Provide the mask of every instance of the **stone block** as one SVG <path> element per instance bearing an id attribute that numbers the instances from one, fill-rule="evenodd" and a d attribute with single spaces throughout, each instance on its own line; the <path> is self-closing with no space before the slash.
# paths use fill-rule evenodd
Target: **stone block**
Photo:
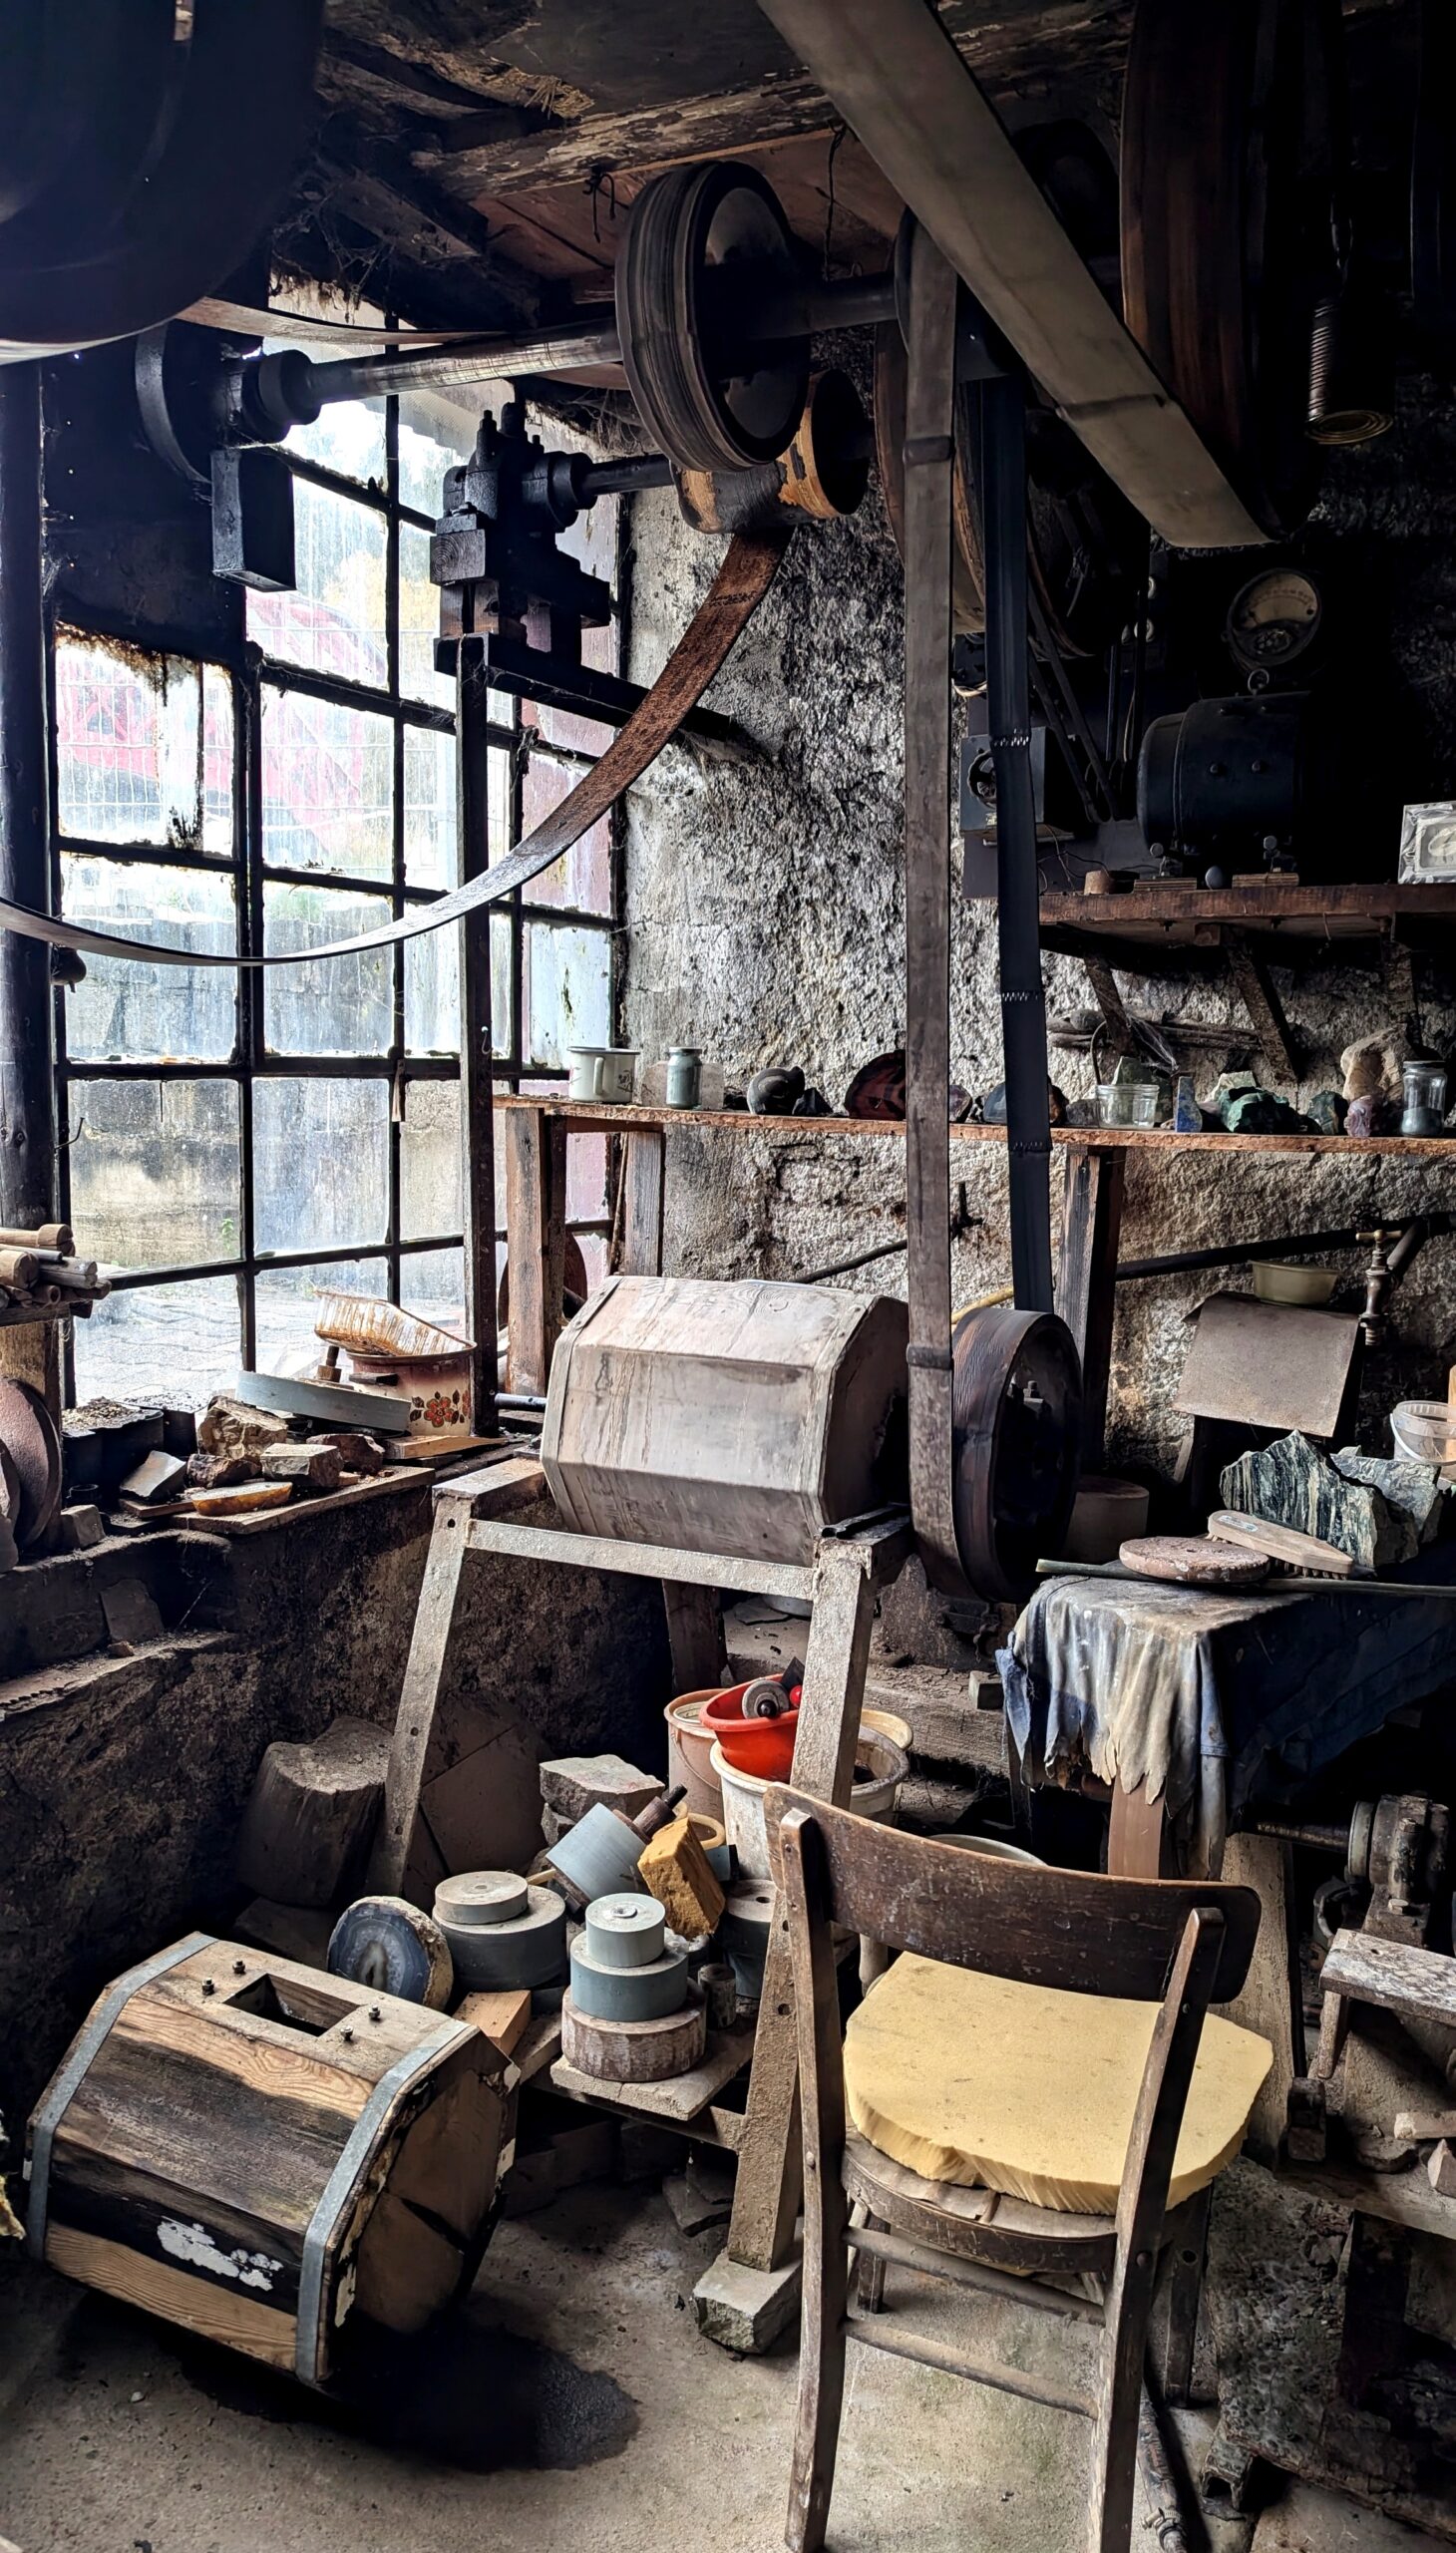
<path id="1" fill-rule="evenodd" d="M 343 1465 L 337 1445 L 319 1440 L 309 1440 L 299 1443 L 286 1443 L 266 1449 L 259 1459 L 264 1478 L 282 1480 L 318 1493 L 326 1493 L 338 1488 Z"/>
<path id="2" fill-rule="evenodd" d="M 263 1410 L 225 1395 L 215 1395 L 197 1422 L 197 1451 L 216 1454 L 244 1452 L 257 1455 L 288 1440 L 291 1421 L 282 1413 Z"/>
<path id="3" fill-rule="evenodd" d="M 610 1752 L 588 1756 L 569 1756 L 543 1762 L 540 1767 L 540 1786 L 543 1803 L 571 1825 L 598 1803 L 631 1818 L 661 1793 L 662 1782 Z"/>
<path id="4" fill-rule="evenodd" d="M 798 2254 L 779 2270 L 763 2272 L 733 2261 L 725 2249 L 702 2275 L 693 2291 L 693 2306 L 699 2332 L 719 2346 L 739 2355 L 763 2355 L 799 2315 L 802 2287 L 802 2264 Z"/>

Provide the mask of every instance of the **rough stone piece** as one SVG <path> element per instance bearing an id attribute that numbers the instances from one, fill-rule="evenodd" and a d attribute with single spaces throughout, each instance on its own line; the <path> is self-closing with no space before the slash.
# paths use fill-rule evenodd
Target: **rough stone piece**
<path id="1" fill-rule="evenodd" d="M 1411 1519 L 1395 1510 L 1377 1487 L 1350 1479 L 1296 1429 L 1260 1452 L 1247 1454 L 1220 1474 L 1222 1505 L 1318 1536 L 1342 1550 L 1363 1567 L 1376 1570 L 1414 1555 L 1418 1545 Z"/>
<path id="2" fill-rule="evenodd" d="M 215 1395 L 197 1422 L 197 1445 L 199 1453 L 247 1453 L 259 1456 L 265 1449 L 283 1444 L 288 1439 L 290 1422 L 285 1414 L 256 1408 L 226 1395 Z"/>
<path id="3" fill-rule="evenodd" d="M 255 1476 L 257 1472 L 257 1457 L 241 1451 L 229 1453 L 194 1453 L 186 1461 L 186 1479 L 191 1486 L 202 1488 L 217 1488 L 235 1485 Z"/>
<path id="4" fill-rule="evenodd" d="M 638 1867 L 639 1883 L 662 1906 L 669 1928 L 684 1941 L 695 1942 L 715 1932 L 727 1901 L 687 1815 L 682 1815 L 663 1827 L 645 1844 Z"/>
<path id="5" fill-rule="evenodd" d="M 543 1762 L 540 1767 L 541 1797 L 546 1806 L 571 1825 L 584 1816 L 593 1805 L 601 1804 L 631 1819 L 662 1791 L 661 1781 L 630 1764 L 618 1755 L 609 1752 L 590 1756 L 569 1756 Z"/>
<path id="6" fill-rule="evenodd" d="M 1453 1484 L 1443 1481 L 1435 1466 L 1368 1455 L 1355 1448 L 1338 1449 L 1331 1458 L 1337 1471 L 1347 1479 L 1371 1487 L 1381 1495 L 1395 1514 L 1408 1520 L 1418 1549 L 1448 1532 Z"/>
<path id="7" fill-rule="evenodd" d="M 64 1552 L 94 1548 L 105 1539 L 105 1525 L 100 1511 L 95 1505 L 81 1504 L 62 1510 L 56 1521 L 56 1547 Z"/>
<path id="8" fill-rule="evenodd" d="M 320 1430 L 314 1442 L 333 1446 L 337 1450 L 343 1468 L 365 1477 L 376 1476 L 384 1467 L 386 1458 L 382 1448 L 372 1436 L 355 1430 Z"/>
<path id="9" fill-rule="evenodd" d="M 325 1493 L 337 1489 L 343 1465 L 337 1445 L 319 1440 L 308 1440 L 301 1443 L 287 1443 L 268 1448 L 260 1458 L 264 1477 L 276 1480 L 285 1480 L 314 1491 Z"/>
<path id="10" fill-rule="evenodd" d="M 802 2264 L 797 2255 L 780 2269 L 763 2272 L 733 2261 L 725 2249 L 704 2272 L 692 2294 L 697 2327 L 704 2337 L 740 2355 L 763 2355 L 799 2313 L 802 2285 Z"/>
<path id="11" fill-rule="evenodd" d="M 148 1505 L 161 1505 L 180 1495 L 185 1478 L 185 1464 L 179 1458 L 161 1451 L 152 1451 L 121 1481 L 120 1490 L 123 1496 L 137 1503 Z"/>

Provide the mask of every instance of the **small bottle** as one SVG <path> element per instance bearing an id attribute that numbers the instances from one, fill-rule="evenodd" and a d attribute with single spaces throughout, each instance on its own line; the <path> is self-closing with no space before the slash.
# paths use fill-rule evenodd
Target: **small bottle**
<path id="1" fill-rule="evenodd" d="M 691 1046 L 680 1046 L 669 1049 L 665 1085 L 665 1102 L 669 1108 L 690 1109 L 697 1107 L 701 1086 L 701 1051 Z"/>
<path id="2" fill-rule="evenodd" d="M 1447 1076 L 1445 1068 L 1432 1058 L 1415 1057 L 1406 1060 L 1402 1067 L 1403 1093 L 1402 1134 L 1412 1136 L 1437 1134 L 1442 1132 L 1447 1102 Z"/>

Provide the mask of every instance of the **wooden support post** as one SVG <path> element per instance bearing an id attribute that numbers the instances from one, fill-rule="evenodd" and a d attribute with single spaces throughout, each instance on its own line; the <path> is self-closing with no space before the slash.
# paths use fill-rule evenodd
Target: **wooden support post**
<path id="1" fill-rule="evenodd" d="M 1294 1038 L 1266 964 L 1245 934 L 1233 929 L 1225 929 L 1224 942 L 1235 981 L 1255 1030 L 1267 1065 L 1274 1076 L 1294 1086 L 1300 1080 L 1300 1062 Z"/>
<path id="2" fill-rule="evenodd" d="M 678 1694 L 703 1690 L 720 1682 L 724 1651 L 720 1595 L 715 1588 L 664 1580 L 663 1587 L 674 1693 Z"/>
<path id="3" fill-rule="evenodd" d="M 538 1463 L 523 1456 L 439 1487 L 434 1494 L 434 1522 L 386 1774 L 384 1804 L 369 1867 L 368 1884 L 372 1892 L 412 1897 L 416 1903 L 428 1904 L 439 1879 L 448 1875 L 434 1846 L 421 1829 L 419 1805 L 438 1712 L 472 1519 L 533 1503 L 542 1493 L 543 1477 Z"/>
<path id="4" fill-rule="evenodd" d="M 1257 2160 L 1273 2169 L 1279 2162 L 1291 2084 L 1305 2073 L 1304 2031 L 1291 1846 L 1278 1838 L 1242 1832 L 1227 1839 L 1221 1879 L 1255 1888 L 1261 1901 L 1261 1925 L 1246 1984 L 1237 2000 L 1224 2008 L 1229 2019 L 1266 2037 L 1274 2059 L 1251 2113 L 1244 2143 Z"/>
<path id="5" fill-rule="evenodd" d="M 661 1129 L 648 1129 L 627 1134 L 624 1144 L 624 1184 L 620 1274 L 651 1276 L 662 1274 L 665 1170 L 665 1139 Z"/>
<path id="6" fill-rule="evenodd" d="M 1124 1001 L 1110 962 L 1100 954 L 1085 954 L 1082 962 L 1101 1020 L 1108 1033 L 1108 1042 L 1104 1051 L 1115 1059 L 1133 1048 L 1134 1037 Z"/>
<path id="7" fill-rule="evenodd" d="M 1113 1783 L 1109 1837 L 1108 1876 L 1147 1879 L 1174 1876 L 1165 1793 L 1150 1799 L 1144 1786 L 1128 1792 L 1119 1780 Z"/>
<path id="8" fill-rule="evenodd" d="M 1055 1307 L 1072 1334 L 1082 1362 L 1083 1394 L 1081 1468 L 1094 1473 L 1103 1466 L 1115 1305 L 1115 1283 L 1125 1187 L 1126 1151 L 1073 1146 L 1065 1153 L 1062 1233 Z"/>
<path id="9" fill-rule="evenodd" d="M 506 1115 L 507 1224 L 510 1282 L 508 1388 L 514 1392 L 546 1394 L 551 1358 L 562 1320 L 566 1123 L 538 1109 L 520 1109 Z"/>
<path id="10" fill-rule="evenodd" d="M 475 1343 L 471 1361 L 472 1425 L 477 1436 L 496 1433 L 497 1353 L 496 1189 L 494 1159 L 494 1074 L 491 987 L 491 913 L 477 912 L 459 925 L 461 1002 L 461 1124 L 467 1332 Z M 467 635 L 459 641 L 457 677 L 457 824 L 462 884 L 483 875 L 488 865 L 489 696 L 483 639 Z"/>
<path id="11" fill-rule="evenodd" d="M 798 2060 L 787 1916 L 780 1896 L 774 1907 L 728 2246 L 730 2260 L 763 2272 L 781 2268 L 791 2252 L 802 2187 Z M 871 1549 L 860 1542 L 821 1544 L 793 1768 L 793 1786 L 809 1795 L 844 1806 L 850 1795 L 877 1586 Z"/>

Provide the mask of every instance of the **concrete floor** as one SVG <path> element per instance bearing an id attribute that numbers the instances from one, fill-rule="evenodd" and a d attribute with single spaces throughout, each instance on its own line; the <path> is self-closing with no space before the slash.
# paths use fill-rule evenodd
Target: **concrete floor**
<path id="1" fill-rule="evenodd" d="M 468 2308 L 433 2340 L 391 2348 L 359 2380 L 360 2411 L 313 2403 L 294 2385 L 61 2281 L 0 2245 L 0 2532 L 27 2553 L 774 2553 L 781 2542 L 796 2367 L 791 2341 L 765 2361 L 734 2361 L 697 2336 L 687 2298 L 722 2231 L 684 2237 L 657 2191 L 591 2184 L 498 2230 Z M 1086 2429 L 1070 2418 L 852 2347 L 831 2546 L 848 2553 L 1084 2553 Z M 1049 2371 L 1088 2340 L 976 2301 L 977 2342 Z M 967 2299 L 892 2271 L 889 2297 L 927 2331 L 966 2332 Z M 1278 2553 L 1329 2553 L 1354 2541 L 1315 2524 L 1278 2539 Z M 1134 2547 L 1157 2542 L 1139 2522 Z"/>

